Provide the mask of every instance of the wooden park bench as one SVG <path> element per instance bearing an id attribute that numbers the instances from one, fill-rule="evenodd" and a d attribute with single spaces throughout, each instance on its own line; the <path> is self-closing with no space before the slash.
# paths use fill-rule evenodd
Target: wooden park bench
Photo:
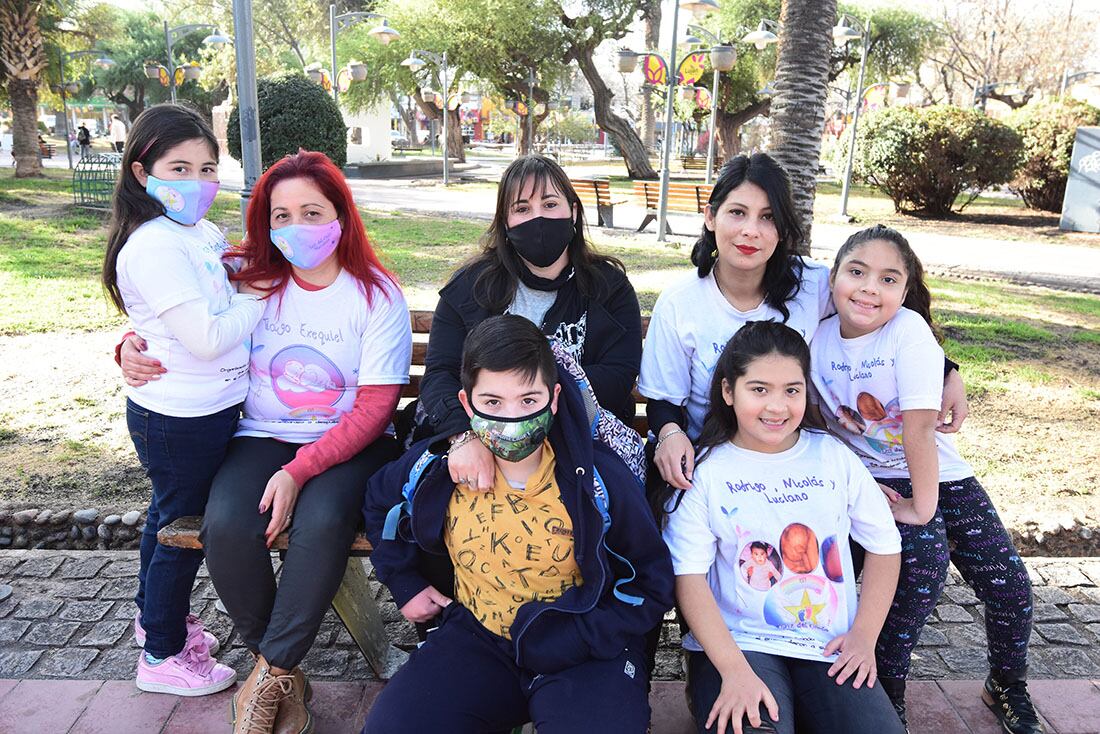
<path id="1" fill-rule="evenodd" d="M 699 214 L 703 213 L 708 201 L 712 186 L 687 182 L 669 181 L 667 210 L 695 213 Z M 641 232 L 649 223 L 657 219 L 659 206 L 660 188 L 660 181 L 644 180 L 635 180 L 633 192 L 638 204 L 645 207 L 646 215 L 637 231 Z M 666 220 L 665 226 L 667 235 L 673 233 Z"/>
<path id="2" fill-rule="evenodd" d="M 694 155 L 689 156 L 682 156 L 680 159 L 684 171 L 706 171 L 707 157 L 704 155 L 700 156 Z M 721 156 L 716 155 L 713 164 L 713 170 L 718 171 L 721 167 L 724 161 Z"/>
<path id="3" fill-rule="evenodd" d="M 392 677 L 404 656 L 390 645 L 386 632 L 381 613 L 369 583 L 366 559 L 370 555 L 371 545 L 364 534 L 360 533 L 353 540 L 343 580 L 332 605 L 337 615 L 348 630 L 375 675 L 382 680 Z M 399 410 L 418 397 L 427 349 L 427 337 L 430 332 L 433 315 L 432 311 L 410 311 L 410 320 L 414 337 L 410 383 L 403 388 Z M 158 532 L 158 543 L 171 547 L 201 550 L 202 544 L 199 535 L 202 519 L 199 515 L 180 518 Z M 648 431 L 644 407 L 645 400 L 635 389 L 636 415 L 633 425 L 644 437 Z M 272 551 L 285 552 L 288 546 L 289 533 L 284 531 L 274 540 Z M 648 327 L 649 317 L 643 317 L 643 338 Z"/>
<path id="4" fill-rule="evenodd" d="M 576 191 L 584 206 L 595 209 L 597 213 L 597 225 L 604 227 L 614 227 L 613 220 L 613 211 L 616 204 L 625 203 L 626 199 L 613 199 L 608 179 L 576 179 L 571 178 L 570 183 Z"/>
<path id="5" fill-rule="evenodd" d="M 38 143 L 38 146 L 41 158 L 53 158 L 56 152 L 56 147 L 54 144 L 44 143 Z"/>

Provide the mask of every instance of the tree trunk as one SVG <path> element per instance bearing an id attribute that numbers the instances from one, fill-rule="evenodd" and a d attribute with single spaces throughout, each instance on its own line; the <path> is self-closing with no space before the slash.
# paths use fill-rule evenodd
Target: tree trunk
<path id="1" fill-rule="evenodd" d="M 411 145 L 415 145 L 419 143 L 417 132 L 415 116 L 410 108 L 402 106 L 396 94 L 390 92 L 389 97 L 393 106 L 397 109 L 404 125 Z"/>
<path id="2" fill-rule="evenodd" d="M 657 173 L 650 164 L 647 150 L 638 135 L 627 120 L 611 112 L 611 102 L 613 95 L 600 75 L 592 58 L 592 48 L 574 47 L 571 51 L 572 57 L 576 60 L 592 91 L 596 124 L 610 136 L 622 153 L 629 177 L 636 179 L 657 179 Z"/>
<path id="3" fill-rule="evenodd" d="M 447 110 L 448 120 L 448 157 L 462 163 L 466 162 L 460 115 L 459 110 Z"/>
<path id="4" fill-rule="evenodd" d="M 765 115 L 769 113 L 771 101 L 766 99 L 755 103 L 734 113 L 730 113 L 719 106 L 716 118 L 716 126 L 718 130 L 718 141 L 721 146 L 720 150 L 723 158 L 728 161 L 733 157 L 741 153 L 741 148 L 739 134 L 742 126 L 759 115 Z"/>
<path id="5" fill-rule="evenodd" d="M 816 181 L 824 123 L 833 25 L 836 21 L 836 0 L 783 0 L 779 46 L 775 80 L 775 93 L 771 108 L 772 134 L 772 154 L 790 175 L 796 211 L 803 225 L 806 236 L 802 251 L 809 251 Z"/>
<path id="6" fill-rule="evenodd" d="M 448 111 L 448 118 L 447 122 L 448 128 L 448 158 L 465 163 L 465 155 L 461 129 L 461 124 L 458 110 Z M 433 104 L 426 103 L 414 92 L 411 97 L 429 120 L 434 119 L 442 126 L 442 111 Z"/>
<path id="7" fill-rule="evenodd" d="M 642 87 L 642 139 L 647 149 L 653 149 L 656 145 L 656 115 L 653 102 L 653 88 L 647 84 Z M 659 0 L 646 0 L 643 12 L 646 20 L 645 31 L 645 39 L 646 49 L 656 49 L 659 43 L 659 35 L 661 19 L 661 4 Z"/>
<path id="8" fill-rule="evenodd" d="M 40 154 L 37 141 L 37 82 L 15 78 L 9 80 L 8 88 L 12 111 L 13 141 L 13 154 L 15 161 L 15 178 L 37 177 L 43 175 Z"/>

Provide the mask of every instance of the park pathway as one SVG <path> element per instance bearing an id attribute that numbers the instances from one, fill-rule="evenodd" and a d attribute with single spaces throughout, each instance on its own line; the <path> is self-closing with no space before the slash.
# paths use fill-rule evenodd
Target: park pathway
<path id="1" fill-rule="evenodd" d="M 56 732 L 206 732 L 223 730 L 226 696 L 186 699 L 137 692 L 132 683 L 138 652 L 132 634 L 138 553 L 131 551 L 82 551 L 0 550 L 0 584 L 11 584 L 12 595 L 0 602 L 0 733 L 52 734 Z M 1100 558 L 1025 558 L 1035 589 L 1036 626 L 1031 641 L 1031 672 L 1036 699 L 1054 734 L 1098 734 L 1100 722 Z M 914 657 L 912 699 L 914 733 L 956 734 L 993 731 L 992 718 L 978 700 L 981 679 L 985 674 L 985 632 L 976 598 L 954 573 L 932 620 L 925 629 Z M 358 731 L 365 711 L 380 685 L 366 666 L 345 629 L 330 612 L 302 667 L 317 683 L 318 733 Z M 689 730 L 682 695 L 678 627 L 668 619 L 658 655 L 654 733 L 678 734 Z M 192 609 L 223 644 L 219 659 L 237 670 L 242 680 L 252 668 L 251 658 L 239 642 L 229 618 L 215 610 L 216 594 L 203 566 L 192 597 Z M 415 644 L 415 635 L 381 587 L 375 587 L 391 642 L 406 650 Z"/>

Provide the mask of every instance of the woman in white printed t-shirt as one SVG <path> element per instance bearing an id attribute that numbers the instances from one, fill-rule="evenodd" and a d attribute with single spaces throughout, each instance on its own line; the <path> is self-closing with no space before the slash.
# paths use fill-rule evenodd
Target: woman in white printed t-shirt
<path id="1" fill-rule="evenodd" d="M 655 438 L 654 463 L 662 479 L 677 490 L 690 488 L 695 454 L 694 446 L 707 411 L 710 379 L 723 347 L 743 324 L 752 320 L 775 320 L 789 325 L 810 343 L 820 320 L 831 312 L 828 268 L 803 259 L 797 252 L 805 239 L 792 199 L 789 179 L 784 169 L 766 153 L 734 157 L 723 168 L 707 202 L 703 231 L 690 256 L 697 270 L 664 290 L 655 304 L 644 345 L 638 388 L 647 399 L 647 419 Z M 955 419 L 942 430 L 956 431 L 966 413 L 965 388 L 953 368 L 946 381 L 942 417 L 951 413 Z"/>
<path id="2" fill-rule="evenodd" d="M 276 163 L 257 182 L 248 211 L 248 238 L 244 245 L 245 268 L 234 276 L 244 290 L 264 294 L 266 309 L 252 336 L 249 388 L 240 424 L 213 484 L 203 523 L 202 538 L 212 581 L 246 647 L 256 656 L 256 665 L 231 702 L 237 732 L 310 731 L 313 717 L 306 706 L 309 686 L 298 664 L 310 648 L 343 577 L 350 545 L 361 520 L 362 495 L 372 473 L 399 454 L 391 423 L 402 385 L 407 383 L 411 358 L 411 324 L 402 291 L 374 254 L 342 172 L 321 153 L 301 151 Z M 269 547 L 283 530 L 289 531 L 289 541 L 278 584 L 272 570 Z"/>

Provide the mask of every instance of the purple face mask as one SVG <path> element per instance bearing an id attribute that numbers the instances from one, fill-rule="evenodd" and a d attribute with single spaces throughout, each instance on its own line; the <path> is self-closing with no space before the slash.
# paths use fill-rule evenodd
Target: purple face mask
<path id="1" fill-rule="evenodd" d="M 219 189 L 219 182 L 214 182 L 199 180 L 163 180 L 148 174 L 146 188 L 148 194 L 163 204 L 166 216 L 176 222 L 188 226 L 195 224 L 203 218 L 211 206 Z"/>
<path id="2" fill-rule="evenodd" d="M 318 266 L 336 250 L 342 231 L 339 220 L 335 220 L 325 225 L 297 224 L 288 225 L 271 231 L 271 241 L 290 263 L 305 270 L 310 270 Z"/>

